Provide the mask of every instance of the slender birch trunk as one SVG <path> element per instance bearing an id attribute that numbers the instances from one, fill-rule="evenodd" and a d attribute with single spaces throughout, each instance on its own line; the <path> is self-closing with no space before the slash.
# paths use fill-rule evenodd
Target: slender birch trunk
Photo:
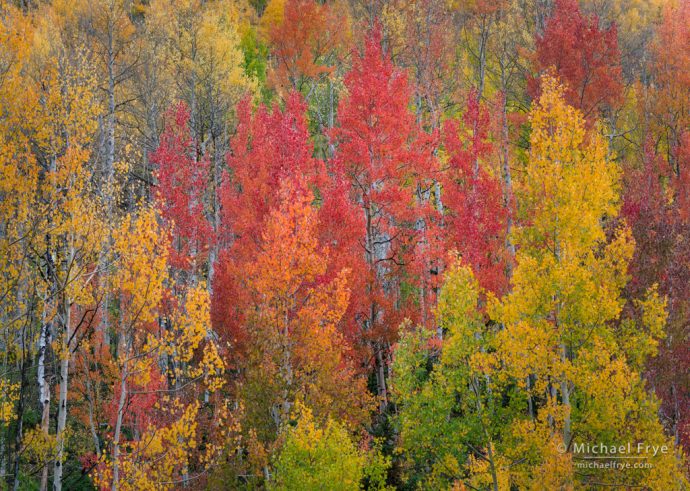
<path id="1" fill-rule="evenodd" d="M 69 301 L 66 297 L 63 303 L 64 312 L 63 313 L 63 325 L 62 334 L 64 338 L 62 343 L 63 353 L 61 353 L 60 368 L 60 379 L 56 436 L 57 440 L 57 446 L 54 470 L 53 487 L 54 491 L 60 491 L 62 487 L 63 464 L 64 456 L 65 434 L 67 415 L 69 365 L 71 350 L 70 342 L 71 336 L 71 306 Z"/>
<path id="2" fill-rule="evenodd" d="M 124 342 L 119 354 L 125 360 L 121 369 L 120 384 L 120 393 L 115 427 L 113 436 L 112 447 L 112 455 L 113 469 L 111 491 L 117 491 L 119 487 L 119 473 L 120 439 L 125 408 L 127 397 L 127 385 L 128 369 L 127 358 L 129 355 L 128 345 L 129 347 L 129 340 Z"/>
<path id="3" fill-rule="evenodd" d="M 381 343 L 372 341 L 370 344 L 375 356 L 375 371 L 380 412 L 384 412 L 388 404 L 388 399 L 386 382 L 384 357 L 382 351 L 384 349 Z M 365 231 L 366 235 L 365 239 L 366 245 L 366 260 L 372 270 L 376 269 L 375 244 L 375 240 L 372 220 L 373 214 L 370 203 L 364 207 L 366 227 Z M 368 323 L 368 328 L 373 329 L 378 315 L 376 303 L 371 302 Z M 378 270 L 376 274 L 378 277 Z"/>
<path id="4" fill-rule="evenodd" d="M 46 364 L 47 350 L 51 343 L 52 325 L 45 319 L 46 313 L 44 307 L 43 320 L 39 337 L 37 377 L 39 392 L 39 402 L 41 409 L 41 421 L 40 428 L 45 435 L 49 435 L 50 411 L 50 405 L 51 399 L 50 388 L 46 376 Z M 48 463 L 45 463 L 42 470 L 40 488 L 41 491 L 46 491 L 48 484 Z"/>

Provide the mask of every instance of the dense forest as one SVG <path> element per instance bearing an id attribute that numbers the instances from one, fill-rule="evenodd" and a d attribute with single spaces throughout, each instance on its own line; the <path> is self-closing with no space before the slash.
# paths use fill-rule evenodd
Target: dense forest
<path id="1" fill-rule="evenodd" d="M 349 490 L 690 490 L 690 181 L 690 0 L 0 0 L 0 490 L 157 490 L 190 489 Z"/>

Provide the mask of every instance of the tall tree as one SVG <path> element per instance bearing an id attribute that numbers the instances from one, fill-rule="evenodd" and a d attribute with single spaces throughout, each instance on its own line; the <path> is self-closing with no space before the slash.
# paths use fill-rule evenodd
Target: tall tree
<path id="1" fill-rule="evenodd" d="M 328 76 L 333 70 L 339 56 L 343 54 L 345 44 L 350 34 L 348 9 L 345 3 L 338 1 L 320 3 L 313 0 L 272 1 L 269 8 L 278 10 L 277 15 L 262 17 L 262 25 L 271 49 L 272 62 L 269 77 L 272 87 L 282 95 L 286 95 L 292 90 L 304 91 L 308 83 L 317 82 L 321 77 Z"/>
<path id="2" fill-rule="evenodd" d="M 310 408 L 320 418 L 333 417 L 353 429 L 366 421 L 372 402 L 366 391 L 365 379 L 347 356 L 348 345 L 337 327 L 346 311 L 350 293 L 347 287 L 348 270 L 343 270 L 333 279 L 326 277 L 329 259 L 329 249 L 318 242 L 318 211 L 312 206 L 313 194 L 301 183 L 288 180 L 280 187 L 280 204 L 267 215 L 256 257 L 245 268 L 241 282 L 244 287 L 243 303 L 247 309 L 246 327 L 252 342 L 246 367 L 242 395 L 247 417 L 245 427 L 254 429 L 260 441 L 270 450 L 277 436 L 286 432 L 297 400 Z"/>
<path id="3" fill-rule="evenodd" d="M 405 266 L 410 266 L 421 227 L 415 227 L 424 213 L 420 210 L 429 203 L 412 204 L 416 191 L 424 193 L 430 184 L 424 179 L 430 171 L 433 161 L 431 137 L 421 131 L 408 107 L 411 91 L 404 73 L 394 67 L 382 50 L 380 29 L 376 27 L 368 36 L 362 53 L 353 52 L 353 67 L 344 79 L 348 94 L 340 102 L 338 110 L 338 124 L 330 134 L 337 145 L 337 160 L 351 184 L 352 199 L 364 217 L 363 230 L 352 232 L 358 235 L 367 265 L 366 308 L 360 315 L 360 324 L 364 337 L 370 345 L 375 364 L 377 390 L 381 411 L 388 405 L 387 376 L 390 343 L 395 340 L 396 332 L 406 300 L 400 293 L 404 287 L 402 277 Z M 413 277 L 411 288 L 415 286 Z"/>
<path id="4" fill-rule="evenodd" d="M 133 7 L 132 0 L 104 0 L 93 2 L 81 2 L 76 6 L 80 11 L 83 24 L 101 74 L 102 87 L 105 98 L 104 104 L 105 112 L 102 118 L 102 128 L 103 148 L 101 152 L 104 194 L 108 208 L 112 208 L 113 191 L 108 188 L 113 186 L 115 175 L 115 162 L 124 154 L 117 146 L 123 139 L 118 133 L 122 128 L 118 121 L 120 115 L 127 104 L 129 95 L 124 86 L 133 75 L 139 58 L 138 53 L 139 49 L 136 29 L 130 17 Z"/>
<path id="5" fill-rule="evenodd" d="M 0 426 L 0 473 L 7 487 L 19 484 L 20 456 L 25 432 L 24 415 L 32 390 L 29 371 L 37 349 L 35 324 L 42 308 L 37 301 L 38 293 L 44 290 L 39 268 L 31 268 L 33 254 L 27 244 L 40 236 L 42 217 L 40 213 L 39 168 L 36 157 L 31 151 L 31 131 L 27 131 L 27 120 L 32 121 L 38 113 L 38 87 L 26 77 L 26 68 L 30 66 L 35 27 L 28 16 L 11 6 L 3 6 L 3 21 L 0 25 L 0 61 L 4 75 L 0 81 L 0 105 L 4 116 L 0 124 L 0 228 L 0 348 L 2 354 L 0 382 L 4 402 L 2 406 L 3 417 Z"/>
<path id="6" fill-rule="evenodd" d="M 96 128 L 96 116 L 100 108 L 95 98 L 95 77 L 83 49 L 68 46 L 53 22 L 59 18 L 56 12 L 47 6 L 42 22 L 37 22 L 33 40 L 32 62 L 27 66 L 25 83 L 34 89 L 28 92 L 34 99 L 22 125 L 31 144 L 40 178 L 37 183 L 32 233 L 23 237 L 28 240 L 22 245 L 33 255 L 32 263 L 44 283 L 40 291 L 35 292 L 38 302 L 34 307 L 40 309 L 41 328 L 38 341 L 37 381 L 41 413 L 41 431 L 46 438 L 50 433 L 51 390 L 47 371 L 49 355 L 56 361 L 57 409 L 53 452 L 42 460 L 41 488 L 47 489 L 49 477 L 48 462 L 53 462 L 53 489 L 61 489 L 68 451 L 66 443 L 70 368 L 73 356 L 85 331 L 89 329 L 99 302 L 95 281 L 98 270 L 96 266 L 104 232 L 100 202 L 92 185 L 94 173 L 89 163 L 91 142 Z M 16 473 L 14 486 L 18 486 L 19 477 Z"/>
<path id="7" fill-rule="evenodd" d="M 158 165 L 158 180 L 157 195 L 163 218 L 172 228 L 172 236 L 170 256 L 171 265 L 179 270 L 189 271 L 193 279 L 197 281 L 205 268 L 210 248 L 214 244 L 212 223 L 208 218 L 206 188 L 209 178 L 210 165 L 208 156 L 196 157 L 196 145 L 190 133 L 189 123 L 190 113 L 185 103 L 181 102 L 166 113 L 166 127 L 160 138 L 160 146 L 150 155 L 151 163 Z"/>
<path id="8" fill-rule="evenodd" d="M 369 450 L 357 447 L 343 425 L 329 418 L 322 425 L 308 407 L 298 406 L 297 424 L 288 430 L 287 437 L 275 461 L 275 472 L 274 479 L 267 487 L 272 490 L 286 490 L 298 488 L 306 490 L 316 490 L 326 488 L 337 490 L 358 490 L 362 488 L 362 483 L 366 478 L 368 482 L 368 489 L 385 489 L 385 475 L 389 462 L 378 454 L 377 449 Z"/>
<path id="9" fill-rule="evenodd" d="M 193 157 L 195 162 L 207 158 L 210 166 L 205 187 L 207 193 L 205 207 L 214 230 L 219 231 L 221 206 L 217 198 L 222 179 L 223 165 L 228 149 L 228 142 L 233 122 L 233 111 L 237 103 L 248 94 L 254 94 L 257 89 L 257 81 L 244 71 L 244 55 L 240 47 L 240 23 L 244 21 L 241 5 L 229 0 L 221 0 L 210 2 L 195 0 L 154 0 L 146 11 L 146 20 L 154 41 L 160 43 L 163 59 L 155 63 L 163 63 L 166 68 L 165 80 L 173 97 L 161 106 L 166 108 L 178 101 L 184 101 L 189 109 L 189 124 L 192 139 L 196 147 Z M 212 243 L 209 249 L 208 273 L 211 288 L 218 255 L 217 247 Z"/>
<path id="10" fill-rule="evenodd" d="M 648 92 L 648 106 L 642 109 L 654 139 L 669 165 L 678 178 L 685 169 L 681 167 L 679 159 L 684 137 L 690 132 L 690 118 L 688 114 L 690 106 L 690 77 L 687 72 L 690 65 L 690 29 L 688 25 L 690 18 L 690 5 L 683 0 L 674 8 L 671 4 L 665 8 L 663 19 L 651 47 L 653 57 L 649 67 L 653 83 Z"/>
<path id="11" fill-rule="evenodd" d="M 452 487 L 500 490 L 509 488 L 509 476 L 507 470 L 517 462 L 509 462 L 501 453 L 501 437 L 512 410 L 501 403 L 503 399 L 489 389 L 490 380 L 485 368 L 476 363 L 476 356 L 490 347 L 495 335 L 495 328 L 486 323 L 480 307 L 480 297 L 483 293 L 470 268 L 457 257 L 446 271 L 437 312 L 439 326 L 444 330 L 443 342 L 434 339 L 435 333 L 423 327 L 405 329 L 396 348 L 393 368 L 392 387 L 398 410 L 394 422 L 399 432 L 398 446 L 404 482 L 424 488 L 441 489 Z"/>
<path id="12" fill-rule="evenodd" d="M 287 99 L 285 111 L 281 111 L 276 103 L 271 112 L 262 104 L 253 115 L 250 100 L 245 100 L 237 107 L 238 121 L 237 131 L 231 142 L 232 153 L 227 156 L 228 171 L 224 176 L 218 199 L 222 206 L 219 238 L 220 256 L 218 276 L 214 278 L 213 315 L 215 329 L 226 337 L 239 357 L 244 350 L 247 332 L 242 328 L 246 312 L 243 306 L 233 301 L 240 293 L 243 270 L 256 255 L 265 217 L 279 202 L 279 196 L 275 191 L 282 180 L 300 178 L 309 186 L 317 189 L 323 186 L 326 175 L 323 162 L 312 157 L 313 148 L 310 142 L 305 117 L 306 108 L 301 98 L 296 92 Z"/>
<path id="13" fill-rule="evenodd" d="M 470 93 L 462 124 L 455 120 L 449 120 L 444 123 L 443 141 L 447 162 L 442 177 L 445 213 L 443 233 L 447 250 L 456 249 L 466 263 L 472 266 L 482 286 L 499 294 L 506 289 L 506 270 L 509 259 L 505 249 L 507 210 L 504 205 L 501 184 L 490 172 L 486 162 L 492 155 L 492 145 L 489 139 L 489 115 L 486 107 L 479 102 L 478 95 L 476 91 Z"/>
<path id="14" fill-rule="evenodd" d="M 381 21 L 388 35 L 387 43 L 393 60 L 398 65 L 409 69 L 414 93 L 414 107 L 418 121 L 431 128 L 438 128 L 442 117 L 447 110 L 446 106 L 454 103 L 460 86 L 465 82 L 461 77 L 449 76 L 456 66 L 458 52 L 456 48 L 457 34 L 454 22 L 457 16 L 449 4 L 430 0 L 414 1 L 401 0 L 385 4 Z"/>
<path id="15" fill-rule="evenodd" d="M 566 103 L 566 90 L 554 78 L 544 77 L 539 101 L 533 107 L 530 115 L 532 128 L 530 154 L 525 175 L 517 191 L 520 225 L 515 230 L 515 243 L 518 249 L 511 293 L 490 306 L 490 316 L 505 327 L 495 336 L 496 351 L 480 358 L 491 367 L 491 376 L 498 388 L 518 384 L 524 412 L 513 420 L 507 434 L 515 438 L 505 455 L 511 460 L 526 459 L 511 469 L 511 478 L 521 486 L 549 482 L 549 487 L 612 481 L 598 472 L 573 473 L 572 459 L 578 457 L 574 443 L 581 441 L 652 441 L 674 448 L 658 422 L 655 403 L 646 393 L 640 375 L 641 361 L 655 352 L 665 320 L 664 302 L 652 287 L 638 304 L 640 318 L 623 319 L 618 330 L 611 324 L 621 317 L 627 268 L 635 246 L 628 228 L 622 225 L 608 242 L 602 222 L 618 216 L 620 170 L 608 157 L 604 138 L 594 130 L 587 133 L 583 114 Z M 682 486 L 685 481 L 680 462 L 671 451 L 647 459 L 659 459 L 652 470 L 627 473 L 614 478 L 624 484 Z"/>
<path id="16" fill-rule="evenodd" d="M 687 75 L 690 58 L 688 19 L 690 21 L 690 7 L 686 1 L 667 5 L 655 36 L 650 45 L 650 58 L 647 67 L 650 77 L 649 83 L 639 87 L 639 144 L 637 151 L 626 156 L 626 188 L 623 214 L 629 222 L 638 245 L 631 266 L 632 280 L 627 290 L 628 297 L 632 302 L 654 283 L 658 283 L 660 293 L 668 296 L 667 338 L 660 343 L 659 355 L 649 361 L 647 374 L 650 384 L 661 399 L 661 415 L 666 426 L 680 444 L 687 448 L 690 443 L 690 415 L 686 409 L 690 395 L 690 382 L 684 369 L 689 361 L 685 347 L 688 337 L 686 276 L 688 265 L 688 218 L 690 214 L 687 185 L 690 174 L 690 144 L 688 110 L 690 106 L 690 79 Z"/>
<path id="17" fill-rule="evenodd" d="M 688 292 L 686 278 L 688 273 L 690 246 L 688 239 L 688 201 L 683 197 L 687 195 L 687 172 L 678 178 L 663 156 L 656 154 L 650 141 L 646 148 L 645 159 L 641 168 L 628 167 L 625 178 L 626 186 L 622 214 L 629 223 L 637 245 L 630 267 L 631 281 L 626 289 L 626 296 L 629 301 L 627 308 L 634 311 L 637 301 L 643 297 L 646 290 L 658 283 L 660 293 L 668 297 L 668 316 L 665 339 L 660 342 L 658 355 L 648 361 L 647 370 L 648 381 L 661 401 L 660 414 L 665 425 L 674 437 L 676 444 L 682 444 L 686 449 L 690 443 L 690 415 L 687 410 L 690 393 L 690 382 L 687 376 L 690 359 L 687 352 L 688 324 L 686 317 Z M 680 152 L 680 164 L 686 170 L 690 160 Z"/>
<path id="18" fill-rule="evenodd" d="M 109 431 L 106 436 L 107 448 L 101 457 L 96 474 L 96 482 L 101 486 L 113 489 L 169 489 L 177 482 L 186 482 L 192 472 L 202 472 L 209 459 L 217 451 L 216 440 L 206 432 L 225 431 L 214 426 L 217 421 L 206 421 L 208 428 L 200 428 L 200 403 L 198 399 L 202 391 L 213 392 L 222 387 L 224 367 L 215 342 L 208 337 L 210 317 L 208 292 L 203 282 L 172 295 L 166 291 L 168 250 L 165 231 L 158 224 L 155 209 L 149 208 L 128 216 L 114 234 L 113 250 L 118 264 L 109 281 L 121 313 L 116 326 L 117 345 L 112 399 L 109 410 Z M 196 442 L 201 437 L 208 443 L 203 449 L 197 449 Z"/>
<path id="19" fill-rule="evenodd" d="M 601 112 L 609 111 L 621 102 L 622 90 L 622 77 L 616 27 L 612 25 L 604 30 L 596 16 L 588 17 L 582 13 L 576 0 L 556 0 L 552 15 L 548 18 L 543 35 L 538 35 L 536 39 L 535 67 L 539 75 L 552 68 L 566 86 L 566 96 L 568 104 L 582 111 L 586 118 L 595 117 Z M 530 91 L 535 98 L 538 94 L 540 85 L 537 78 L 531 80 Z"/>

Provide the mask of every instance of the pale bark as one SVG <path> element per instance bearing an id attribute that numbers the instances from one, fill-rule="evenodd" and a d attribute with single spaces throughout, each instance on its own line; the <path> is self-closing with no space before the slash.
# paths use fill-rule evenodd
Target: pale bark
<path id="1" fill-rule="evenodd" d="M 571 440 L 571 421 L 570 386 L 569 382 L 564 373 L 561 383 L 561 390 L 562 402 L 566 409 L 564 421 L 563 434 L 564 446 L 569 447 Z M 566 344 L 561 344 L 561 362 L 565 364 L 568 361 Z"/>
<path id="2" fill-rule="evenodd" d="M 116 114 L 115 87 L 116 83 L 114 33 L 113 13 L 111 10 L 108 22 L 108 28 L 106 42 L 108 83 L 107 94 L 106 141 L 104 172 L 104 186 L 102 190 L 106 206 L 106 216 L 109 223 L 113 220 L 113 193 L 115 150 Z M 110 300 L 110 294 L 106 290 L 104 300 L 104 309 L 100 324 L 100 329 L 102 333 L 104 343 L 110 344 L 108 307 Z M 103 281 L 107 283 L 107 259 L 109 255 L 110 241 L 108 240 L 101 255 L 99 267 L 103 272 Z"/>
<path id="3" fill-rule="evenodd" d="M 44 316 L 39 337 L 37 376 L 39 392 L 39 402 L 41 409 L 41 421 L 40 428 L 47 436 L 49 433 L 50 400 L 51 398 L 50 388 L 46 377 L 46 358 L 49 345 L 50 347 L 52 330 L 50 323 L 45 320 L 45 311 Z M 40 488 L 41 491 L 47 490 L 48 482 L 48 463 L 45 463 L 42 470 Z"/>
<path id="4" fill-rule="evenodd" d="M 284 380 L 281 409 L 281 417 L 279 429 L 282 429 L 288 420 L 292 404 L 291 405 L 290 397 L 293 381 L 293 375 L 291 355 L 291 349 L 289 333 L 289 320 L 288 309 L 286 309 L 283 329 L 281 336 L 283 341 L 282 350 L 282 363 L 281 370 Z"/>
<path id="5" fill-rule="evenodd" d="M 501 86 L 501 90 L 503 94 L 501 120 L 501 162 L 503 186 L 504 204 L 508 212 L 506 219 L 506 248 L 510 255 L 507 267 L 507 274 L 509 281 L 512 275 L 512 261 L 515 255 L 515 247 L 510 237 L 513 225 L 511 212 L 512 202 L 512 177 L 510 165 L 509 148 L 509 130 L 507 114 L 508 110 L 507 96 L 508 92 L 508 69 L 504 55 L 500 57 Z"/>
<path id="6" fill-rule="evenodd" d="M 388 404 L 388 398 L 386 382 L 384 357 L 382 352 L 383 348 L 379 342 L 372 342 L 371 347 L 375 355 L 375 371 L 380 412 L 384 412 Z M 376 262 L 376 254 L 375 233 L 374 226 L 372 221 L 374 212 L 372 210 L 370 205 L 364 207 L 366 228 L 365 230 L 366 234 L 365 238 L 366 246 L 366 260 L 370 268 L 376 269 L 377 278 L 379 274 Z M 369 329 L 373 329 L 375 325 L 378 315 L 376 302 L 372 302 L 370 306 L 369 318 L 367 322 Z"/>
<path id="7" fill-rule="evenodd" d="M 63 316 L 63 334 L 64 338 L 63 347 L 64 351 L 61 355 L 60 364 L 60 380 L 58 406 L 58 411 L 56 437 L 57 446 L 54 466 L 53 489 L 59 491 L 62 489 L 62 483 L 63 467 L 62 463 L 64 457 L 65 434 L 67 415 L 69 363 L 71 350 L 70 341 L 71 336 L 70 321 L 70 317 L 71 305 L 66 299 L 63 305 L 64 309 Z"/>
<path id="8" fill-rule="evenodd" d="M 94 444 L 94 448 L 96 455 L 100 457 L 101 453 L 100 443 L 96 429 L 96 426 L 94 416 L 94 399 L 93 395 L 92 384 L 88 379 L 86 383 L 88 395 L 87 401 L 88 405 L 88 409 L 89 425 L 91 434 Z"/>
<path id="9" fill-rule="evenodd" d="M 383 353 L 383 347 L 377 342 L 375 346 L 376 354 L 376 376 L 380 406 L 380 411 L 384 412 L 388 405 L 388 398 L 386 377 L 385 368 L 386 368 Z"/>
<path id="10" fill-rule="evenodd" d="M 113 466 L 112 483 L 111 487 L 112 491 L 117 491 L 119 484 L 119 466 L 120 446 L 119 446 L 125 407 L 127 396 L 127 381 L 128 373 L 127 362 L 125 361 L 121 370 L 120 387 L 120 393 L 115 427 L 113 436 L 112 447 L 112 458 Z M 122 355 L 127 357 L 127 352 Z"/>

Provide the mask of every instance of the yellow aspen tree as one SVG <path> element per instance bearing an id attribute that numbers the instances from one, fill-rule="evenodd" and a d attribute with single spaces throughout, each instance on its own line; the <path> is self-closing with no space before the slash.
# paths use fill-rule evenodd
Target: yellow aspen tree
<path id="1" fill-rule="evenodd" d="M 93 190 L 89 148 L 96 126 L 96 118 L 99 108 L 94 96 L 95 82 L 84 49 L 77 47 L 68 49 L 56 27 L 52 10 L 47 6 L 40 16 L 32 17 L 33 29 L 30 57 L 24 71 L 27 93 L 35 99 L 21 121 L 22 129 L 31 146 L 39 177 L 32 209 L 33 235 L 21 245 L 32 254 L 32 263 L 43 282 L 42 288 L 35 293 L 41 314 L 38 348 L 38 386 L 41 405 L 41 429 L 44 439 L 49 434 L 50 399 L 51 391 L 45 377 L 46 355 L 49 350 L 55 356 L 58 368 L 57 414 L 54 452 L 42 461 L 41 489 L 46 489 L 48 484 L 48 461 L 53 460 L 53 488 L 61 490 L 66 441 L 70 366 L 71 357 L 92 320 L 98 303 L 94 295 L 97 258 L 103 232 L 103 221 L 100 212 L 100 202 Z"/>
<path id="2" fill-rule="evenodd" d="M 112 296 L 117 299 L 119 312 L 117 328 L 117 372 L 112 433 L 108 436 L 109 453 L 103 455 L 95 477 L 97 485 L 115 490 L 170 489 L 187 480 L 192 456 L 203 470 L 221 449 L 215 441 L 225 439 L 220 437 L 208 442 L 200 455 L 196 455 L 200 430 L 216 431 L 223 436 L 235 430 L 235 425 L 221 406 L 214 428 L 200 428 L 198 418 L 201 406 L 197 399 L 200 392 L 215 392 L 223 386 L 224 365 L 215 342 L 208 337 L 210 322 L 210 303 L 207 289 L 203 282 L 189 289 L 171 313 L 164 308 L 169 296 L 168 254 L 167 231 L 161 227 L 155 208 L 144 207 L 137 213 L 129 214 L 114 233 L 113 252 L 117 266 L 111 277 Z M 151 399 L 155 402 L 148 410 L 152 413 L 144 422 L 133 419 L 142 399 Z M 189 397 L 181 397 L 186 386 Z"/>
<path id="3" fill-rule="evenodd" d="M 320 421 L 308 407 L 298 403 L 296 407 L 296 425 L 287 429 L 285 441 L 274 461 L 274 477 L 268 484 L 267 488 L 274 491 L 299 489 L 307 491 L 327 489 L 335 491 L 361 490 L 364 478 L 368 479 L 368 489 L 375 490 L 390 489 L 385 486 L 385 473 L 391 462 L 382 456 L 377 448 L 369 449 L 358 447 L 348 433 L 346 427 L 330 418 Z"/>
<path id="4" fill-rule="evenodd" d="M 20 10 L 4 4 L 1 9 L 0 36 L 0 64 L 3 76 L 0 82 L 0 104 L 2 116 L 0 123 L 0 350 L 3 354 L 0 369 L 4 400 L 2 412 L 6 415 L 0 428 L 0 475 L 14 475 L 13 482 L 18 484 L 20 468 L 20 452 L 24 446 L 24 434 L 33 430 L 23 428 L 29 382 L 27 370 L 38 350 L 37 342 L 38 334 L 33 327 L 42 308 L 37 297 L 44 294 L 46 285 L 35 262 L 31 244 L 41 237 L 45 220 L 39 206 L 39 178 L 40 168 L 31 146 L 31 136 L 35 130 L 31 125 L 37 115 L 39 98 L 37 94 L 38 86 L 26 76 L 31 59 L 35 27 L 30 16 L 24 14 Z M 47 467 L 45 456 L 51 453 L 42 448 L 40 460 Z M 18 373 L 18 377 L 12 377 L 13 366 Z M 39 398 L 41 405 L 45 399 L 42 393 Z M 13 434 L 10 425 L 16 421 Z M 38 380 L 43 379 L 39 369 Z"/>
<path id="5" fill-rule="evenodd" d="M 114 292 L 119 296 L 120 310 L 117 329 L 117 361 L 119 376 L 114 394 L 117 399 L 117 405 L 111 445 L 111 457 L 112 467 L 109 486 L 114 490 L 119 489 L 120 479 L 120 458 L 123 423 L 127 406 L 129 385 L 133 377 L 146 377 L 152 361 L 143 355 L 147 339 L 147 333 L 156 320 L 156 310 L 162 298 L 166 273 L 167 249 L 163 240 L 163 232 L 157 224 L 155 211 L 151 209 L 143 209 L 139 216 L 127 215 L 120 228 L 114 232 L 113 252 L 118 259 L 119 264 L 111 279 Z"/>
<path id="6" fill-rule="evenodd" d="M 480 297 L 485 295 L 474 276 L 470 267 L 463 265 L 459 258 L 453 258 L 445 274 L 437 310 L 438 323 L 444 333 L 443 340 L 435 339 L 435 331 L 421 327 L 413 329 L 403 325 L 403 334 L 396 350 L 393 367 L 392 388 L 398 410 L 394 421 L 399 432 L 398 450 L 405 458 L 403 468 L 407 479 L 424 489 L 444 489 L 465 483 L 472 489 L 508 490 L 510 462 L 503 455 L 500 438 L 509 410 L 501 405 L 502 398 L 491 393 L 491 380 L 484 369 L 474 363 L 474 358 L 491 346 L 495 329 L 487 325 L 480 309 Z"/>
<path id="7" fill-rule="evenodd" d="M 117 203 L 120 192 L 119 188 L 123 177 L 122 167 L 127 156 L 127 122 L 126 117 L 130 105 L 136 98 L 129 86 L 140 61 L 139 35 L 132 19 L 133 0 L 85 0 L 70 1 L 58 0 L 52 4 L 60 23 L 62 32 L 70 33 L 88 46 L 93 72 L 98 85 L 99 107 L 98 130 L 99 144 L 94 147 L 93 170 L 97 191 L 103 201 L 107 223 L 112 222 L 117 212 Z M 105 344 L 109 344 L 110 322 L 109 308 L 111 300 L 106 289 L 99 329 Z M 100 284 L 106 283 L 109 271 L 106 262 L 112 242 L 107 228 L 100 259 Z"/>
<path id="8" fill-rule="evenodd" d="M 134 75 L 135 70 L 140 62 L 139 36 L 133 20 L 134 4 L 133 0 L 55 0 L 43 15 L 53 22 L 66 45 L 77 43 L 86 45 L 99 88 L 100 105 L 99 132 L 101 144 L 94 149 L 98 159 L 94 159 L 94 164 L 100 164 L 98 169 L 94 169 L 98 177 L 99 189 L 104 198 L 108 213 L 112 213 L 113 199 L 112 188 L 117 160 L 123 153 L 120 143 L 125 137 L 122 124 L 125 111 L 134 98 L 126 89 Z"/>
<path id="9" fill-rule="evenodd" d="M 0 354 L 0 419 L 0 475 L 17 473 L 19 459 L 12 463 L 11 448 L 18 451 L 22 444 L 24 403 L 28 380 L 26 371 L 35 353 L 36 334 L 31 327 L 34 313 L 31 291 L 42 286 L 39 274 L 31 265 L 31 256 L 27 244 L 34 235 L 36 216 L 34 212 L 38 186 L 39 170 L 22 122 L 35 111 L 37 100 L 33 85 L 27 83 L 23 73 L 29 60 L 33 27 L 29 19 L 17 9 L 4 5 L 0 10 L 0 71 L 4 74 L 0 79 L 0 154 Z M 9 426 L 16 422 L 14 439 Z M 14 369 L 19 372 L 19 377 L 12 376 Z"/>
<path id="10" fill-rule="evenodd" d="M 508 460 L 522 463 L 511 467 L 511 483 L 525 489 L 570 488 L 604 482 L 674 490 L 687 483 L 682 471 L 683 461 L 674 454 L 672 441 L 665 436 L 656 414 L 656 401 L 647 393 L 639 372 L 627 360 L 663 335 L 663 306 L 653 291 L 643 307 L 649 312 L 646 325 L 639 325 L 639 344 L 628 346 L 613 324 L 620 318 L 623 302 L 621 291 L 627 281 L 626 270 L 635 247 L 629 231 L 623 223 L 608 240 L 604 223 L 618 216 L 620 173 L 616 163 L 609 158 L 605 140 L 598 131 L 586 132 L 583 114 L 565 103 L 563 87 L 553 77 L 542 78 L 542 94 L 531 110 L 530 152 L 524 175 L 516 185 L 519 224 L 512 235 L 517 251 L 512 292 L 500 300 L 490 302 L 490 316 L 504 327 L 496 336 L 493 352 L 476 357 L 475 363 L 487 367 L 497 388 L 518 384 L 524 399 L 524 412 L 513 419 L 504 437 L 512 443 L 507 448 Z M 578 457 L 574 445 L 582 443 L 612 445 L 628 444 L 667 445 L 671 452 L 644 456 L 654 469 L 636 469 L 614 474 L 590 469 L 585 472 L 574 472 Z"/>

